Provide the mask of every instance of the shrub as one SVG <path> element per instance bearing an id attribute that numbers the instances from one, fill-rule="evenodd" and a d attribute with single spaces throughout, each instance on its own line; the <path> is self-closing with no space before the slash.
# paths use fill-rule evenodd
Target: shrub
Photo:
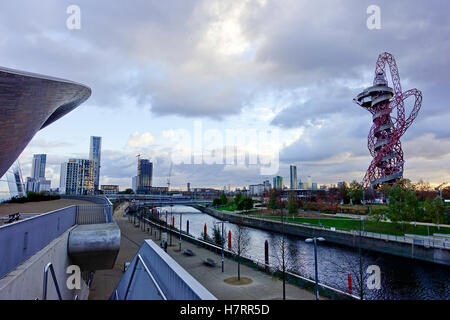
<path id="1" fill-rule="evenodd" d="M 27 192 L 27 196 L 25 197 L 14 197 L 9 200 L 3 202 L 6 203 L 21 203 L 34 202 L 49 201 L 61 199 L 62 198 L 58 195 L 53 195 L 47 194 L 44 192 L 37 193 L 33 192 Z"/>

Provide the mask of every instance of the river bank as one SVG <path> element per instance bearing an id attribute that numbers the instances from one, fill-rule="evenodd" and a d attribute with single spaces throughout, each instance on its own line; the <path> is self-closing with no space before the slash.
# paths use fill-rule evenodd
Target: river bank
<path id="1" fill-rule="evenodd" d="M 319 236 L 324 237 L 327 241 L 338 244 L 352 247 L 361 246 L 363 249 L 407 258 L 420 260 L 448 266 L 450 266 L 450 248 L 442 248 L 433 243 L 428 243 L 423 240 L 410 239 L 406 237 L 383 235 L 376 236 L 367 232 L 351 232 L 339 230 L 334 230 L 318 227 L 301 225 L 290 223 L 283 223 L 278 221 L 261 218 L 244 216 L 245 215 L 221 211 L 201 206 L 195 206 L 196 209 L 222 220 L 226 220 L 235 223 L 241 223 L 246 226 L 272 232 L 285 232 L 289 235 L 303 237 L 312 237 Z"/>

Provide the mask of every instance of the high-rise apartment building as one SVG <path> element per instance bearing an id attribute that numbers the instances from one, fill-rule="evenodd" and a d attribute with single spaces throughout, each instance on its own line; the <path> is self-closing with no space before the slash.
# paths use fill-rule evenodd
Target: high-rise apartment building
<path id="1" fill-rule="evenodd" d="M 46 154 L 35 154 L 33 157 L 31 176 L 33 178 L 45 178 L 46 157 Z"/>
<path id="2" fill-rule="evenodd" d="M 31 177 L 27 177 L 26 187 L 26 191 L 38 192 L 45 191 L 50 191 L 51 181 L 45 179 L 46 158 L 46 154 L 37 154 L 33 156 L 31 173 Z"/>
<path id="3" fill-rule="evenodd" d="M 94 190 L 99 190 L 100 170 L 101 164 L 100 166 L 101 158 L 101 142 L 102 138 L 101 137 L 91 136 L 90 141 L 90 147 L 89 160 L 92 161 L 93 173 L 93 182 Z"/>
<path id="4" fill-rule="evenodd" d="M 86 195 L 95 193 L 94 192 L 93 162 L 89 160 L 83 159 L 70 159 L 68 162 L 61 164 L 60 183 L 60 194 L 77 195 Z"/>
<path id="5" fill-rule="evenodd" d="M 297 167 L 292 165 L 290 167 L 290 189 L 296 189 L 297 187 Z"/>
<path id="6" fill-rule="evenodd" d="M 133 176 L 132 179 L 132 189 L 134 193 L 137 193 L 137 176 Z"/>
<path id="7" fill-rule="evenodd" d="M 257 196 L 263 195 L 264 189 L 264 185 L 262 184 L 258 184 L 256 185 L 249 185 L 249 191 L 250 195 Z"/>
<path id="8" fill-rule="evenodd" d="M 306 189 L 312 189 L 312 180 L 311 176 L 308 176 L 307 179 L 306 185 Z"/>
<path id="9" fill-rule="evenodd" d="M 283 188 L 283 178 L 281 176 L 277 176 L 273 178 L 273 187 L 274 189 L 278 189 L 282 190 Z"/>
<path id="10" fill-rule="evenodd" d="M 137 181 L 137 193 L 151 193 L 152 183 L 153 163 L 146 159 L 140 159 L 138 160 Z"/>
<path id="11" fill-rule="evenodd" d="M 269 192 L 272 187 L 272 186 L 269 180 L 265 180 L 263 183 L 264 191 L 265 191 Z"/>

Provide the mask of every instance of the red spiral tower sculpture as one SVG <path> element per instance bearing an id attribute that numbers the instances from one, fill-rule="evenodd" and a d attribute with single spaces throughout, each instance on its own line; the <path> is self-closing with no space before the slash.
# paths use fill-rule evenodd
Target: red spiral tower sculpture
<path id="1" fill-rule="evenodd" d="M 415 119 L 421 107 L 422 101 L 422 92 L 416 89 L 412 89 L 402 93 L 399 74 L 395 59 L 390 53 L 385 52 L 380 54 L 377 61 L 373 86 L 366 89 L 355 98 L 353 101 L 373 114 L 373 123 L 368 138 L 368 148 L 373 158 L 369 167 L 363 180 L 363 186 L 368 187 L 376 188 L 381 184 L 386 183 L 393 184 L 403 177 L 404 158 L 400 139 Z M 404 101 L 411 96 L 415 96 L 415 102 L 412 111 L 406 119 L 405 112 Z M 386 75 L 386 64 L 388 65 L 391 75 L 393 88 L 389 87 Z"/>

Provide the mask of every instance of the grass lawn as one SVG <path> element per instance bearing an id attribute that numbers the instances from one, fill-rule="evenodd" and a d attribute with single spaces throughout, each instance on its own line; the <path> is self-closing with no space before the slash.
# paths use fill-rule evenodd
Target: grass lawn
<path id="1" fill-rule="evenodd" d="M 364 221 L 364 231 L 370 232 L 387 234 L 401 236 L 405 234 L 428 235 L 428 230 L 427 226 L 417 225 L 415 228 L 414 225 L 405 224 L 403 230 L 400 224 L 385 222 Z M 356 219 L 336 218 L 326 219 L 311 218 L 295 217 L 293 220 L 291 215 L 286 221 L 292 223 L 307 223 L 318 226 L 320 222 L 325 227 L 335 227 L 336 229 L 351 230 L 360 230 L 361 221 Z M 450 234 L 450 228 L 445 228 L 441 227 L 439 231 L 436 227 L 429 227 L 430 235 L 437 233 Z M 281 220 L 281 217 L 277 216 L 263 216 L 266 218 L 277 220 Z"/>
<path id="2" fill-rule="evenodd" d="M 235 211 L 237 210 L 237 206 L 235 205 L 228 205 L 226 206 L 220 206 L 216 208 L 216 210 L 225 211 Z"/>

